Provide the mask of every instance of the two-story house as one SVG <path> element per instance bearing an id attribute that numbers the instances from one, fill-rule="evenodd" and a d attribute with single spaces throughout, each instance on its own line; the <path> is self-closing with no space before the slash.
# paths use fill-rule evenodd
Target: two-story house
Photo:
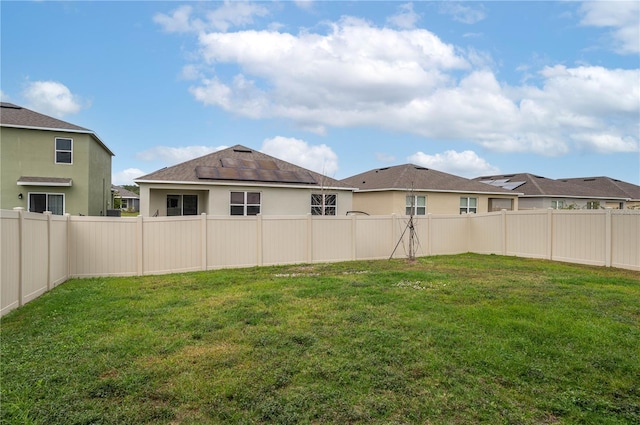
<path id="1" fill-rule="evenodd" d="M 111 201 L 111 161 L 114 154 L 94 131 L 9 103 L 1 102 L 0 109 L 0 209 L 12 209 L 18 206 L 33 212 L 50 211 L 54 214 L 91 215 L 105 215 Z"/>

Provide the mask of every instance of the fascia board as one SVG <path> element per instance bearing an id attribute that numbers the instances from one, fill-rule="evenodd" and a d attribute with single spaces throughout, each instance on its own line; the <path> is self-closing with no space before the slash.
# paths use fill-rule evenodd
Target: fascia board
<path id="1" fill-rule="evenodd" d="M 151 180 L 144 180 L 134 179 L 134 182 L 138 184 L 161 185 L 178 185 L 183 186 L 187 185 L 210 186 L 223 186 L 246 187 L 257 187 L 280 188 L 304 189 L 325 190 L 355 191 L 355 188 L 335 187 L 329 186 L 307 185 L 288 185 L 266 184 L 259 184 L 248 182 L 215 182 L 175 181 Z"/>

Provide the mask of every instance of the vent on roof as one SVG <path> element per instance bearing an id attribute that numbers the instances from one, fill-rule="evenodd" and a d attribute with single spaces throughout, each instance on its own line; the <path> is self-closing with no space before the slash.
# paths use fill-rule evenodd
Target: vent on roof
<path id="1" fill-rule="evenodd" d="M 502 177 L 506 178 L 510 178 L 516 176 L 514 175 L 505 175 Z"/>
<path id="2" fill-rule="evenodd" d="M 597 179 L 584 179 L 585 182 L 590 181 L 594 181 Z"/>
<path id="3" fill-rule="evenodd" d="M 0 105 L 2 108 L 15 109 L 24 109 L 21 107 L 13 104 L 7 103 L 3 103 Z"/>
<path id="4" fill-rule="evenodd" d="M 234 152 L 245 153 L 252 153 L 252 150 L 248 149 L 238 148 L 233 149 Z"/>
<path id="5" fill-rule="evenodd" d="M 417 166 L 413 168 L 417 169 L 415 170 L 428 170 L 428 168 Z"/>
<path id="6" fill-rule="evenodd" d="M 382 171 L 390 169 L 388 168 L 390 167 L 386 167 L 384 168 L 380 168 L 379 171 Z"/>

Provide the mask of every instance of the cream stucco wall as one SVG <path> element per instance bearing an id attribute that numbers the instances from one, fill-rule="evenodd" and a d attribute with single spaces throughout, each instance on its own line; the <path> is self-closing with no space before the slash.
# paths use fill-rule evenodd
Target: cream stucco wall
<path id="1" fill-rule="evenodd" d="M 344 215 L 353 208 L 351 191 L 300 187 L 284 187 L 237 185 L 210 185 L 188 184 L 155 184 L 138 182 L 140 189 L 140 214 L 144 216 L 154 216 L 157 210 L 159 216 L 166 216 L 166 197 L 170 194 L 196 194 L 198 198 L 198 213 L 206 213 L 212 215 L 226 216 L 230 215 L 230 192 L 235 191 L 261 192 L 261 214 L 266 215 L 302 215 L 310 213 L 311 207 L 311 193 L 337 194 L 337 215 Z"/>
<path id="2" fill-rule="evenodd" d="M 505 204 L 511 204 L 513 210 L 517 210 L 518 206 L 518 199 L 516 195 L 494 195 L 471 193 L 453 193 L 415 191 L 411 193 L 416 196 L 426 196 L 427 213 L 434 214 L 459 214 L 460 202 L 460 197 L 474 197 L 478 199 L 477 212 L 482 213 L 490 212 L 489 207 L 490 199 L 504 199 Z M 397 190 L 388 190 L 390 191 L 368 192 L 355 192 L 353 200 L 354 210 L 362 211 L 372 215 L 386 215 L 391 214 L 404 215 L 405 213 L 407 191 Z"/>

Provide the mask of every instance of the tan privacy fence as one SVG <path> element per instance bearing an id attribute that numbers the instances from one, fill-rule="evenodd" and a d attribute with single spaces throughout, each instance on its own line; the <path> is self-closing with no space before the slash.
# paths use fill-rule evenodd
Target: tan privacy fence
<path id="1" fill-rule="evenodd" d="M 551 210 L 511 211 L 474 215 L 430 215 L 413 218 L 413 226 L 409 226 L 409 216 L 347 216 L 339 217 L 299 216 L 276 216 L 230 217 L 212 216 L 116 218 L 112 217 L 61 216 L 31 213 L 20 210 L 0 210 L 0 316 L 73 277 L 149 275 L 235 267 L 376 259 L 407 257 L 410 250 L 417 256 L 465 253 L 469 252 L 527 257 L 640 270 L 640 212 L 623 210 L 560 211 Z"/>

